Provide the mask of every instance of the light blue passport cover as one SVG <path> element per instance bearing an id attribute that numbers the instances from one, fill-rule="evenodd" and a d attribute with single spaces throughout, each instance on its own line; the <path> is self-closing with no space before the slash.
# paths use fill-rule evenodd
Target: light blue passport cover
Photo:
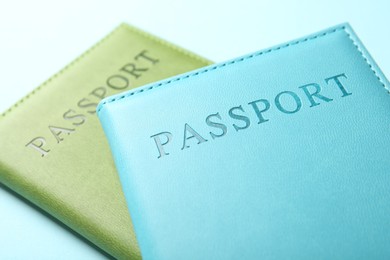
<path id="1" fill-rule="evenodd" d="M 144 259 L 390 259 L 390 106 L 389 83 L 347 23 L 291 42 L 145 86 L 104 100 L 98 108 L 98 113 L 111 147 Z"/>

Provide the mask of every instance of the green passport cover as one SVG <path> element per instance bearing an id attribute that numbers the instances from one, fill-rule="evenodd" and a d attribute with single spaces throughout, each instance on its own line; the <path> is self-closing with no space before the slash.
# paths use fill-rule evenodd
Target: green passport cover
<path id="1" fill-rule="evenodd" d="M 107 143 L 95 112 L 98 102 L 107 96 L 161 79 L 204 66 L 210 62 L 182 49 L 130 26 L 123 24 L 65 68 L 33 91 L 0 116 L 0 135 L 1 139 L 0 160 L 0 181 L 47 212 L 115 258 L 141 258 L 120 184 Z"/>

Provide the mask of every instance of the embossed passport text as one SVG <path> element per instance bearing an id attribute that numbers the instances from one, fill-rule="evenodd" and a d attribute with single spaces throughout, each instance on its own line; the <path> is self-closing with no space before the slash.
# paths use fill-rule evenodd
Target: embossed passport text
<path id="1" fill-rule="evenodd" d="M 128 203 L 143 257 L 149 259 L 305 259 L 386 258 L 390 257 L 390 191 L 390 162 L 388 158 L 390 143 L 390 106 L 389 83 L 347 23 L 291 42 L 145 86 L 104 100 L 99 104 L 98 113 L 110 145 Z"/>
<path id="2" fill-rule="evenodd" d="M 101 249 L 117 259 L 140 259 L 140 253 L 119 181 L 106 139 L 96 116 L 96 108 L 100 100 L 107 96 L 137 87 L 158 80 L 208 65 L 210 62 L 192 53 L 129 25 L 123 24 L 69 65 L 33 91 L 0 116 L 0 181 L 54 217 Z"/>

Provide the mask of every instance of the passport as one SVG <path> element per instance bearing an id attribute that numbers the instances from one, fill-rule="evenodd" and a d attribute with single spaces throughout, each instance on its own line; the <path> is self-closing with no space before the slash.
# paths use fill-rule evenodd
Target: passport
<path id="1" fill-rule="evenodd" d="M 311 35 L 231 60 L 143 86 L 143 87 L 104 99 L 98 106 L 98 114 L 110 145 L 126 198 L 143 258 L 150 259 L 385 259 L 390 257 L 390 189 L 389 131 L 390 127 L 390 84 L 348 24 L 342 24 Z"/>
<path id="2" fill-rule="evenodd" d="M 98 102 L 106 96 L 117 93 L 161 79 L 205 66 L 211 62 L 129 25 L 123 24 L 61 71 L 32 92 L 0 116 L 0 181 L 13 190 L 39 207 L 113 257 L 120 259 L 137 259 L 141 257 L 117 173 L 107 143 L 95 112 Z"/>

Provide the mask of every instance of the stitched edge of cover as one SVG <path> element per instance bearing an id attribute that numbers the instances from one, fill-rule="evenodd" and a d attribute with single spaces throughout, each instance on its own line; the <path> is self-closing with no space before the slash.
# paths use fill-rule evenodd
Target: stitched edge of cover
<path id="1" fill-rule="evenodd" d="M 103 38 L 63 68 L 58 72 L 45 81 L 22 98 L 20 99 L 10 107 L 0 114 L 0 119 L 5 117 L 9 113 L 20 105 L 25 101 L 35 94 L 41 89 L 60 76 L 67 71 L 81 60 L 92 52 L 104 42 L 105 42 L 115 34 L 119 29 L 124 27 L 128 30 L 132 32 L 136 33 L 146 38 L 172 49 L 185 55 L 189 57 L 204 63 L 212 63 L 208 60 L 202 58 L 191 52 L 181 48 L 164 40 L 154 36 L 148 33 L 129 25 L 125 23 L 122 23 L 116 28 Z"/>
<path id="2" fill-rule="evenodd" d="M 68 70 L 74 65 L 79 62 L 79 61 L 90 53 L 100 45 L 112 36 L 115 32 L 119 30 L 123 25 L 122 24 L 116 28 L 106 36 L 79 56 L 74 60 L 67 65 L 58 72 L 45 81 L 37 87 L 14 104 L 1 114 L 1 117 L 3 117 L 21 104 L 35 94 L 41 89 L 55 79 Z"/>
<path id="3" fill-rule="evenodd" d="M 369 58 L 366 57 L 363 52 L 359 43 L 360 42 L 356 42 L 348 31 L 347 31 L 344 26 L 344 31 L 348 37 L 352 42 L 352 43 L 356 48 L 358 52 L 359 52 L 361 56 L 372 71 L 378 80 L 379 82 L 384 88 L 387 92 L 389 95 L 390 93 L 390 89 L 382 79 L 380 75 L 377 72 L 374 65 L 370 63 Z"/>
<path id="4" fill-rule="evenodd" d="M 208 64 L 212 63 L 214 63 L 209 60 L 199 56 L 186 49 L 180 47 L 163 39 L 153 35 L 136 27 L 131 26 L 127 24 L 124 24 L 126 28 L 127 29 L 140 35 L 144 37 L 166 46 L 176 51 L 196 60 L 200 61 L 200 62 Z"/>
<path id="5" fill-rule="evenodd" d="M 333 29 L 329 31 L 324 32 L 299 40 L 292 41 L 283 45 L 254 53 L 240 58 L 207 68 L 208 69 L 201 70 L 194 73 L 185 75 L 165 81 L 159 83 L 146 88 L 139 89 L 125 94 L 116 96 L 101 103 L 98 108 L 97 113 L 99 113 L 107 103 L 111 103 L 134 95 L 140 93 L 150 90 L 154 89 L 161 86 L 170 84 L 170 83 L 182 80 L 202 74 L 220 68 L 240 62 L 259 56 L 265 54 L 282 49 L 295 45 L 308 41 L 323 37 L 342 30 L 347 34 L 352 43 L 357 49 L 360 54 L 383 87 L 384 87 L 388 94 L 390 94 L 390 90 L 382 80 L 378 73 L 376 71 L 374 67 L 364 55 L 360 48 L 360 44 L 356 43 L 354 39 L 351 36 L 346 30 L 346 26 L 342 26 Z"/>

